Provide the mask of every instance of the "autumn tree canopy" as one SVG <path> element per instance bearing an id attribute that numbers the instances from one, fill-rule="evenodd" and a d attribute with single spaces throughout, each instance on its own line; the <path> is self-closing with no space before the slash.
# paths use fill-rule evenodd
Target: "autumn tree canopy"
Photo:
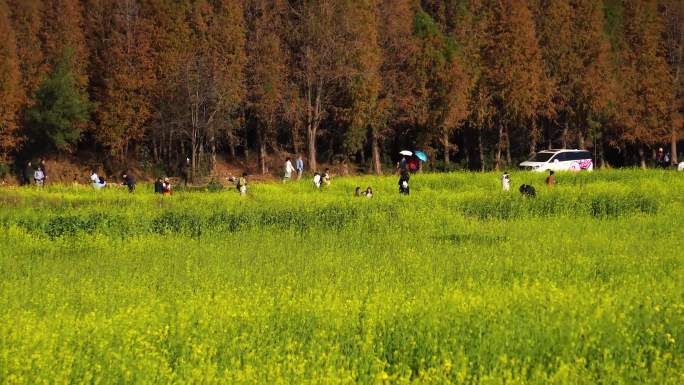
<path id="1" fill-rule="evenodd" d="M 165 168 L 169 174 L 189 166 L 193 175 L 210 175 L 218 159 L 247 161 L 258 173 L 277 172 L 282 165 L 269 161 L 299 154 L 305 156 L 308 170 L 315 171 L 320 163 L 346 162 L 380 174 L 382 166 L 396 162 L 398 150 L 420 148 L 427 152 L 438 169 L 462 168 L 481 169 L 509 167 L 541 148 L 574 147 L 593 150 L 598 164 L 645 165 L 656 148 L 663 147 L 676 159 L 684 123 L 684 1 L 669 0 L 281 0 L 0 0 L 0 162 L 64 153 L 123 163 L 133 162 Z"/>

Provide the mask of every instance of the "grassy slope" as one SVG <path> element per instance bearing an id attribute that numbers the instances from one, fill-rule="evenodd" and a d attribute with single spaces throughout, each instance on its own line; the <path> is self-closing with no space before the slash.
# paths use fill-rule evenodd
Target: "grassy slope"
<path id="1" fill-rule="evenodd" d="M 308 183 L 251 185 L 251 197 L 241 198 L 233 190 L 220 193 L 185 193 L 162 199 L 140 188 L 132 197 L 123 191 L 98 192 L 57 187 L 42 191 L 16 189 L 0 191 L 0 367 L 2 383 L 35 383 L 41 380 L 111 383 L 133 382 L 222 383 L 370 383 L 386 380 L 423 383 L 681 383 L 684 379 L 684 275 L 681 218 L 684 213 L 684 175 L 671 172 L 614 171 L 560 175 L 553 192 L 542 187 L 543 175 L 513 174 L 514 185 L 525 182 L 537 186 L 539 196 L 533 201 L 500 192 L 495 174 L 418 175 L 412 179 L 412 196 L 399 197 L 395 178 L 370 177 L 335 180 L 331 190 L 314 192 Z M 351 198 L 353 187 L 372 185 L 377 195 L 371 200 Z"/>

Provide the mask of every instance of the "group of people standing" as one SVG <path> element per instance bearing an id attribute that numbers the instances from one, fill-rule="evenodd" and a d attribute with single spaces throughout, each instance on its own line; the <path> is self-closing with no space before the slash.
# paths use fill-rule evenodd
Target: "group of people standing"
<path id="1" fill-rule="evenodd" d="M 284 167 L 283 182 L 285 183 L 290 181 L 296 172 L 297 180 L 301 180 L 304 169 L 304 161 L 301 155 L 296 160 L 294 165 L 293 165 L 290 157 L 287 156 Z M 313 183 L 315 188 L 320 189 L 324 186 L 331 186 L 331 174 L 329 168 L 326 168 L 323 173 L 316 171 L 313 176 Z"/>
<path id="2" fill-rule="evenodd" d="M 304 169 L 304 162 L 301 155 L 296 159 L 295 166 L 293 166 L 292 162 L 290 157 L 287 157 L 284 168 L 283 182 L 286 182 L 292 179 L 293 172 L 297 174 L 297 180 L 301 179 Z"/>
<path id="3" fill-rule="evenodd" d="M 29 185 L 34 184 L 40 187 L 44 186 L 47 180 L 47 174 L 46 163 L 44 159 L 40 159 L 37 167 L 34 167 L 31 161 L 28 161 L 26 167 L 24 171 L 24 185 Z"/>
<path id="4" fill-rule="evenodd" d="M 172 186 L 168 177 L 164 178 L 159 177 L 155 180 L 154 187 L 154 193 L 157 194 L 161 194 L 165 196 L 168 196 L 172 195 Z"/>

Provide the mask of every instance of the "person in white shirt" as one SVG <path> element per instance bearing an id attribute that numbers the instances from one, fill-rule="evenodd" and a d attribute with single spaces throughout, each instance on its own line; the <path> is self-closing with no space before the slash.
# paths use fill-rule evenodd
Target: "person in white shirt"
<path id="1" fill-rule="evenodd" d="M 34 180 L 36 185 L 40 187 L 44 186 L 45 176 L 41 167 L 35 170 L 34 175 Z"/>
<path id="2" fill-rule="evenodd" d="M 292 173 L 296 171 L 289 157 L 287 157 L 286 160 L 284 174 L 283 182 L 287 182 L 291 179 Z"/>
<path id="3" fill-rule="evenodd" d="M 314 174 L 313 181 L 315 188 L 320 189 L 321 187 L 322 182 L 322 178 L 320 173 L 317 172 Z"/>
<path id="4" fill-rule="evenodd" d="M 510 185 L 511 183 L 509 175 L 507 172 L 504 172 L 504 173 L 501 179 L 502 189 L 504 191 L 509 191 L 510 189 Z"/>
<path id="5" fill-rule="evenodd" d="M 104 179 L 98 176 L 98 174 L 93 170 L 91 174 L 90 178 L 92 182 L 92 185 L 94 189 L 99 190 L 105 187 L 106 183 Z"/>

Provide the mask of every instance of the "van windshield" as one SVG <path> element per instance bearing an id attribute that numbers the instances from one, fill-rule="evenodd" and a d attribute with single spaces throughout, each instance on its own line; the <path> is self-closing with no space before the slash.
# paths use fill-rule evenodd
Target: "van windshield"
<path id="1" fill-rule="evenodd" d="M 533 157 L 528 160 L 531 162 L 547 162 L 554 154 L 555 153 L 538 152 L 540 153 L 536 153 Z"/>

